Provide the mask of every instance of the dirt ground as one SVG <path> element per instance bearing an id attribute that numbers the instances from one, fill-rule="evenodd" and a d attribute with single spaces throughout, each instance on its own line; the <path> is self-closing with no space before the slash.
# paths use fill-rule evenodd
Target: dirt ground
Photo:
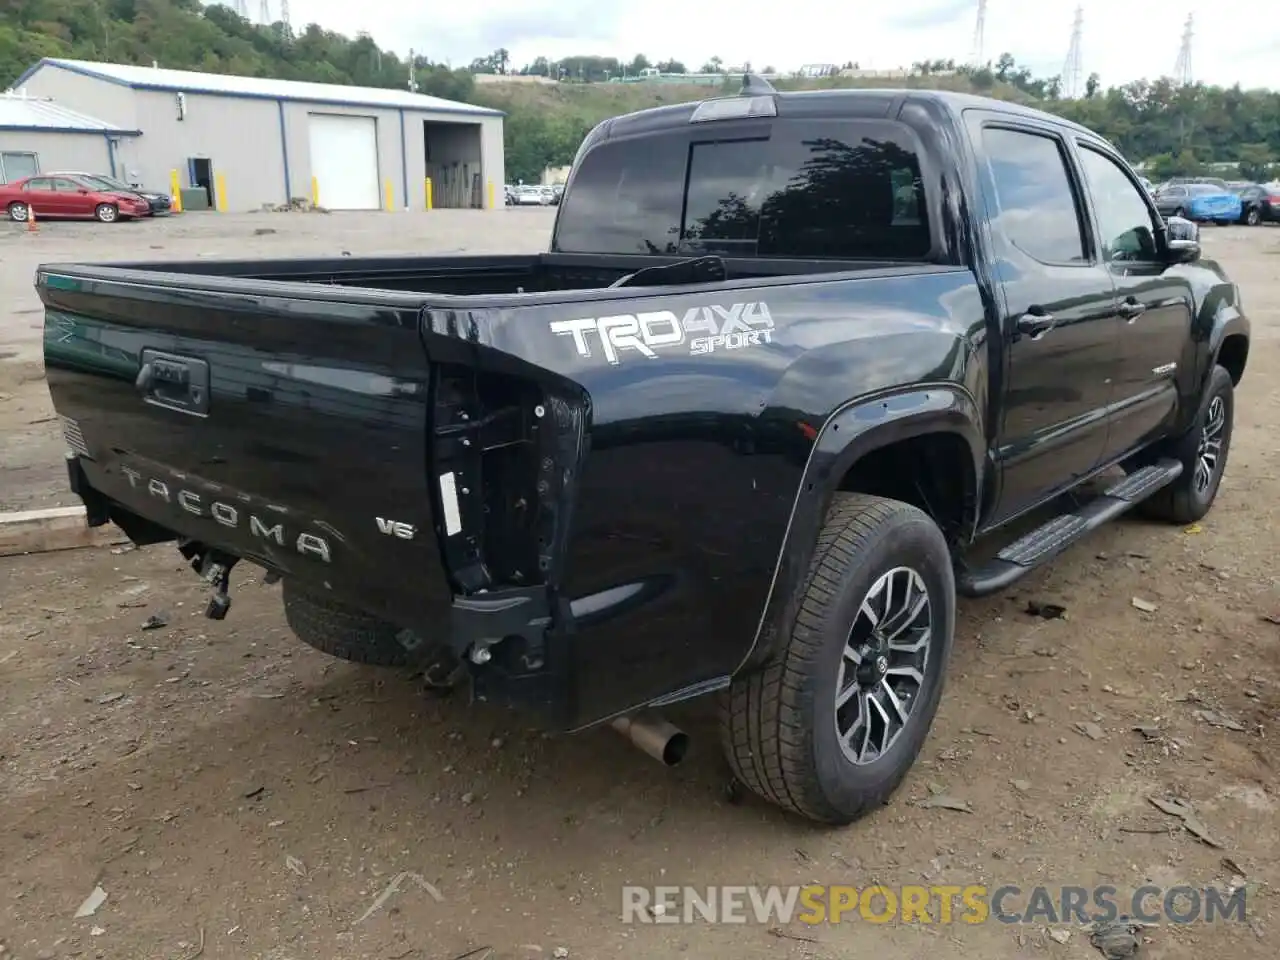
<path id="1" fill-rule="evenodd" d="M 284 623 L 277 589 L 240 570 L 226 622 L 203 619 L 204 590 L 171 547 L 97 549 L 0 560 L 0 940 L 2 960 L 57 957 L 441 960 L 565 957 L 970 960 L 1101 957 L 1079 925 L 874 924 L 857 918 L 838 925 L 628 925 L 620 922 L 623 884 L 999 884 L 1140 887 L 1248 885 L 1247 922 L 1164 924 L 1141 931 L 1151 960 L 1275 958 L 1280 940 L 1280 785 L 1275 724 L 1280 713 L 1280 475 L 1280 229 L 1206 229 L 1206 247 L 1238 280 L 1254 324 L 1255 344 L 1239 397 L 1230 463 L 1215 510 L 1188 530 L 1127 520 L 1109 527 L 1001 597 L 963 604 L 948 691 L 920 761 L 891 806 L 844 830 L 815 829 L 752 800 L 729 802 L 710 704 L 694 703 L 672 716 L 694 737 L 690 759 L 672 771 L 656 765 L 608 731 L 547 738 L 520 716 L 457 698 L 426 700 L 408 677 L 333 661 L 293 640 Z M 39 367 L 39 307 L 29 283 L 39 261 L 354 251 L 540 250 L 551 220 L 545 210 L 494 214 L 407 215 L 391 230 L 386 216 L 214 215 L 116 227 L 43 225 L 39 237 L 0 233 L 0 510 L 66 503 L 61 452 Z M 1210 846 L 1148 800 L 1173 796 L 1189 801 Z M 1025 613 L 1029 600 L 1064 605 L 1065 619 L 1044 620 Z M 97 884 L 108 897 L 90 918 L 73 917 Z"/>

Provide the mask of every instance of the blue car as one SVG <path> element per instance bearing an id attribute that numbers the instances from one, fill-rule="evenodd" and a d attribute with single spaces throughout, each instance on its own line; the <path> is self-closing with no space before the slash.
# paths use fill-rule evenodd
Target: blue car
<path id="1" fill-rule="evenodd" d="M 1226 188 L 1207 183 L 1190 183 L 1186 184 L 1168 184 L 1161 187 L 1154 196 L 1158 210 L 1164 216 L 1176 216 L 1199 222 L 1213 221 L 1222 224 L 1239 222 L 1243 212 L 1241 198 Z"/>

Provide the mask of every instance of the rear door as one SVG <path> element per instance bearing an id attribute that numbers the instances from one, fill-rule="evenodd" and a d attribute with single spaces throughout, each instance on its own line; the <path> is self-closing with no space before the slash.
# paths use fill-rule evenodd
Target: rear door
<path id="1" fill-rule="evenodd" d="M 1177 408 L 1179 375 L 1191 375 L 1191 334 L 1193 293 L 1186 277 L 1169 266 L 1163 253 L 1159 218 L 1130 171 L 1112 153 L 1092 141 L 1077 140 L 1077 153 L 1089 193 L 1103 260 L 1115 286 L 1120 321 L 1106 457 L 1112 460 L 1161 435 Z"/>
<path id="2" fill-rule="evenodd" d="M 1082 478 L 1098 465 L 1104 452 L 1118 326 L 1112 278 L 1098 257 L 1068 145 L 1056 126 L 972 111 L 965 115 L 985 166 L 981 179 L 987 197 L 1003 301 L 1002 329 L 1007 360 L 1002 421 L 998 427 L 996 443 L 1002 490 L 992 521 L 999 523 L 1023 512 Z"/>
<path id="3" fill-rule="evenodd" d="M 59 215 L 58 200 L 53 188 L 52 178 L 44 177 L 35 177 L 26 181 L 23 187 L 28 205 L 38 217 L 51 217 Z"/>

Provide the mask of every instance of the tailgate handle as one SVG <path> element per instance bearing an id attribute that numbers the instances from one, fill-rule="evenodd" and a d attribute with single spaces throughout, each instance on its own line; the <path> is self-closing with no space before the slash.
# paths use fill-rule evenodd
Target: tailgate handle
<path id="1" fill-rule="evenodd" d="M 142 364 L 134 384 L 147 404 L 199 416 L 207 416 L 209 404 L 209 366 L 205 360 L 164 353 L 146 348 L 141 355 Z"/>

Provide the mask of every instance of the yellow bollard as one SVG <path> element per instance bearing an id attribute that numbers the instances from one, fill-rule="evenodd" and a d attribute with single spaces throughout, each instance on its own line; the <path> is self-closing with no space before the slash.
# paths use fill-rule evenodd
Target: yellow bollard
<path id="1" fill-rule="evenodd" d="M 215 174 L 215 209 L 219 212 L 226 212 L 227 208 L 225 177 L 222 173 Z"/>
<path id="2" fill-rule="evenodd" d="M 175 169 L 170 171 L 171 199 L 171 211 L 177 213 L 183 212 L 180 181 L 178 171 Z"/>
<path id="3" fill-rule="evenodd" d="M 388 177 L 384 182 L 385 209 L 389 212 L 394 210 L 394 199 L 393 186 L 391 181 Z"/>
<path id="4" fill-rule="evenodd" d="M 425 207 L 427 211 L 433 211 L 433 183 L 431 178 L 425 178 Z"/>
<path id="5" fill-rule="evenodd" d="M 311 201 L 313 207 L 319 207 L 319 191 L 318 178 L 312 175 L 311 182 Z"/>
<path id="6" fill-rule="evenodd" d="M 488 203 L 489 209 L 496 209 L 495 202 L 495 186 L 493 181 L 488 181 Z"/>

